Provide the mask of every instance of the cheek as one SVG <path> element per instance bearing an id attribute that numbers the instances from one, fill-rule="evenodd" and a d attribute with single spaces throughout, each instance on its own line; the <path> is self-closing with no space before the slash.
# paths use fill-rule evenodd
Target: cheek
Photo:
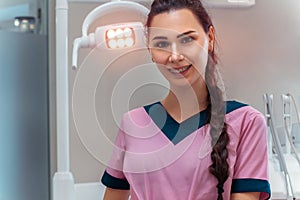
<path id="1" fill-rule="evenodd" d="M 155 50 L 151 51 L 151 54 L 153 61 L 159 64 L 166 64 L 169 58 L 170 54 L 169 52 L 160 50 Z"/>
<path id="2" fill-rule="evenodd" d="M 207 45 L 204 45 L 204 47 L 201 47 L 199 46 L 189 49 L 187 53 L 189 53 L 186 55 L 190 55 L 189 58 L 192 63 L 195 67 L 198 72 L 202 75 L 204 76 L 206 67 L 207 65 L 209 53 L 208 55 L 208 49 Z"/>

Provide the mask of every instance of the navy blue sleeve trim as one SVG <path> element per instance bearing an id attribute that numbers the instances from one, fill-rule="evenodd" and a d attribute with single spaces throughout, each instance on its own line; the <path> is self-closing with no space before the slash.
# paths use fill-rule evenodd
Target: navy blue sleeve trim
<path id="1" fill-rule="evenodd" d="M 265 180 L 255 179 L 233 179 L 232 183 L 231 192 L 231 193 L 235 193 L 252 192 L 264 192 L 269 194 L 269 197 L 266 199 L 269 199 L 271 194 L 271 191 L 269 182 Z"/>
<path id="2" fill-rule="evenodd" d="M 226 114 L 227 114 L 235 110 L 245 106 L 248 106 L 248 104 L 246 104 L 236 101 L 227 101 L 226 106 Z"/>
<path id="3" fill-rule="evenodd" d="M 112 176 L 105 171 L 102 177 L 101 182 L 106 186 L 113 189 L 128 190 L 130 189 L 130 186 L 127 180 L 126 179 L 122 179 L 116 178 Z"/>

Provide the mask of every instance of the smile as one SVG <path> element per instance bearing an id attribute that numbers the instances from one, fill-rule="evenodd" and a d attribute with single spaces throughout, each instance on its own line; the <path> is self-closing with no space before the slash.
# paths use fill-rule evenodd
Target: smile
<path id="1" fill-rule="evenodd" d="M 174 69 L 174 68 L 169 69 L 170 72 L 172 73 L 179 74 L 180 73 L 181 74 L 187 71 L 192 65 L 192 64 L 185 66 L 181 68 Z"/>

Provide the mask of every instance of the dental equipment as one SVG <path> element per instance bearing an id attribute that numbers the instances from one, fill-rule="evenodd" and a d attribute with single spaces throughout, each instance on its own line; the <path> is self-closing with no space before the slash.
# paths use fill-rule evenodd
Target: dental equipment
<path id="1" fill-rule="evenodd" d="M 56 60 L 56 84 L 57 127 L 57 172 L 55 172 L 53 179 L 53 200 L 75 200 L 75 189 L 76 187 L 73 176 L 70 170 L 69 127 L 69 102 L 68 71 L 68 0 L 56 0 Z M 112 13 L 117 15 L 122 9 L 129 12 L 136 13 L 138 20 L 132 21 L 133 20 L 125 21 L 127 16 L 126 16 L 121 20 L 110 24 L 118 23 L 119 26 L 121 23 L 134 22 L 134 23 L 130 23 L 132 30 L 137 27 L 141 28 L 141 24 L 136 23 L 145 19 L 148 12 L 148 9 L 137 3 L 126 1 L 113 1 L 101 5 L 93 10 L 85 19 L 82 28 L 82 37 L 76 39 L 74 45 L 72 65 L 77 68 L 77 54 L 79 48 L 91 48 L 96 47 L 97 43 L 102 44 L 95 36 L 101 35 L 100 29 L 96 30 L 96 32 L 88 35 L 88 30 L 93 21 L 104 16 L 107 16 Z M 140 38 L 132 43 L 132 41 L 128 41 L 127 46 L 138 44 L 137 41 L 141 41 L 141 36 Z M 121 41 L 118 46 L 123 46 Z M 124 34 L 128 34 L 128 28 L 127 30 Z M 136 36 L 141 34 L 132 34 Z M 106 22 L 110 20 L 102 20 Z M 143 29 L 137 29 L 140 31 Z"/>
<path id="2" fill-rule="evenodd" d="M 288 93 L 284 96 L 286 96 L 291 100 L 292 100 L 295 113 L 296 114 L 298 127 L 299 127 L 300 123 L 300 119 L 299 110 L 296 103 L 295 99 L 293 95 L 289 93 Z M 293 137 L 296 137 L 291 139 L 296 139 L 297 137 L 297 135 L 293 135 Z M 296 145 L 294 143 L 298 142 L 294 140 L 293 142 L 294 146 Z M 299 154 L 299 151 L 296 152 Z M 290 106 L 292 107 L 291 104 Z"/>
<path id="3" fill-rule="evenodd" d="M 291 97 L 296 113 L 296 115 L 299 125 L 300 123 L 300 117 L 299 110 L 296 103 L 295 99 L 293 95 L 288 93 L 287 95 Z"/>
<path id="4" fill-rule="evenodd" d="M 268 155 L 271 156 L 273 155 L 274 148 L 272 140 L 272 135 L 270 131 L 270 117 L 271 117 L 270 115 L 268 106 L 271 108 L 269 109 L 273 109 L 273 95 L 271 94 L 269 95 L 270 99 L 270 101 L 269 105 L 267 104 L 266 93 L 263 97 L 264 103 L 264 108 L 267 125 L 268 131 L 267 137 L 268 145 Z"/>
<path id="5" fill-rule="evenodd" d="M 285 141 L 286 148 L 286 152 L 287 154 L 291 153 L 291 140 L 290 136 L 292 129 L 292 119 L 291 112 L 290 97 L 287 95 L 283 94 L 281 95 L 282 103 L 282 113 L 283 121 L 285 126 L 284 126 L 286 130 Z"/>
<path id="6" fill-rule="evenodd" d="M 286 142 L 285 140 L 286 146 L 286 151 L 287 155 L 291 155 L 289 154 L 294 153 L 294 157 L 295 157 L 298 163 L 298 166 L 297 163 L 292 164 L 297 168 L 297 166 L 300 170 L 300 159 L 297 151 L 292 138 L 291 139 L 292 133 L 292 114 L 291 101 L 291 97 L 288 93 L 287 95 L 283 94 L 282 95 L 282 107 L 283 113 L 282 113 L 284 125 L 285 134 Z M 290 159 L 291 161 L 294 159 Z"/>
<path id="7" fill-rule="evenodd" d="M 141 22 L 145 21 L 145 19 L 149 10 L 145 7 L 140 4 L 132 2 L 126 1 L 113 1 L 108 3 L 103 4 L 96 8 L 88 14 L 83 23 L 82 28 L 82 36 L 74 40 L 73 44 L 72 65 L 73 69 L 77 69 L 78 52 L 79 48 L 92 48 L 96 47 L 103 50 L 112 49 L 136 46 L 137 48 L 145 45 L 145 41 L 143 35 L 143 25 Z M 131 20 L 127 21 L 123 19 L 118 21 L 113 24 L 107 24 L 97 28 L 95 32 L 88 34 L 89 28 L 93 22 L 97 19 L 113 14 L 117 14 L 121 9 L 135 13 L 140 16 L 140 21 L 133 21 Z M 118 40 L 114 40 L 115 36 Z M 134 33 L 136 32 L 142 32 L 140 33 Z M 128 37 L 125 37 L 127 33 Z"/>
<path id="8" fill-rule="evenodd" d="M 284 176 L 286 194 L 286 198 L 290 200 L 295 200 L 296 198 L 295 197 L 291 180 L 287 167 L 284 157 L 281 147 L 280 141 L 279 139 L 275 125 L 274 119 L 273 108 L 273 95 L 265 94 L 264 93 L 263 97 L 265 105 L 265 113 L 267 120 L 267 124 L 269 128 L 270 126 L 270 131 L 273 141 L 274 145 L 277 155 L 280 167 L 280 170 L 283 172 Z"/>
<path id="9" fill-rule="evenodd" d="M 57 135 L 57 171 L 54 175 L 53 180 L 53 200 L 74 200 L 74 179 L 72 173 L 70 172 L 69 133 L 69 102 L 68 71 L 68 4 L 67 0 L 56 0 L 56 85 L 56 98 Z"/>
<path id="10" fill-rule="evenodd" d="M 287 96 L 288 94 L 291 98 L 293 103 L 294 110 L 296 113 L 295 112 L 297 119 L 297 123 L 298 127 L 299 129 L 300 128 L 300 117 L 299 110 L 297 106 L 297 104 L 293 95 L 288 93 Z M 299 134 L 292 135 L 295 137 L 295 141 L 293 141 L 299 145 L 300 133 L 300 132 L 298 128 L 298 133 Z M 297 151 L 297 152 L 299 156 L 299 151 Z"/>

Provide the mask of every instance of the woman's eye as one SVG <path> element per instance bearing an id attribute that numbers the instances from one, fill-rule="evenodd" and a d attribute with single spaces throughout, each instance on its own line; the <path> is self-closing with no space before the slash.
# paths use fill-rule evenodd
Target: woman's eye
<path id="1" fill-rule="evenodd" d="M 188 37 L 183 37 L 180 41 L 182 44 L 189 43 L 193 41 L 194 39 L 192 37 L 186 36 Z"/>
<path id="2" fill-rule="evenodd" d="M 154 45 L 154 47 L 159 48 L 165 48 L 169 46 L 170 45 L 169 42 L 165 41 L 159 41 L 161 42 L 156 42 Z"/>

